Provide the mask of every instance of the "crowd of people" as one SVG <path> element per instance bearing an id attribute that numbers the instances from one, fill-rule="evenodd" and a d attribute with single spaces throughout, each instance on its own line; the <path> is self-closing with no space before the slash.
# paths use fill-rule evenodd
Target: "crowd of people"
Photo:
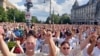
<path id="1" fill-rule="evenodd" d="M 20 24 L 21 23 L 4 23 L 0 24 L 0 56 L 100 56 L 100 26 L 98 25 L 71 25 L 67 24 L 63 25 L 51 24 L 32 24 L 31 27 L 27 27 L 24 23 Z M 12 41 L 16 43 L 16 45 L 11 49 L 9 49 L 7 43 Z"/>

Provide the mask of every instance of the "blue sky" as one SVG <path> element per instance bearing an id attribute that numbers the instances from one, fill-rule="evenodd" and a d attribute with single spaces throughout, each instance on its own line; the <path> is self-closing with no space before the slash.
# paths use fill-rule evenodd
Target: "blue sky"
<path id="1" fill-rule="evenodd" d="M 49 15 L 49 1 L 51 0 L 46 0 L 46 3 L 42 3 L 45 1 L 43 0 L 32 0 L 34 6 L 31 8 L 31 13 L 33 16 L 37 16 L 38 20 L 45 21 L 46 19 Z M 67 13 L 70 14 L 70 11 L 74 2 L 76 1 L 74 0 L 52 0 L 52 11 L 54 8 L 55 14 L 58 14 L 58 12 L 61 16 L 63 13 Z M 19 10 L 24 11 L 25 11 L 26 8 L 24 6 L 25 0 L 9 0 L 9 2 L 10 2 L 18 8 Z M 81 5 L 85 4 L 90 0 L 78 0 L 79 4 Z"/>

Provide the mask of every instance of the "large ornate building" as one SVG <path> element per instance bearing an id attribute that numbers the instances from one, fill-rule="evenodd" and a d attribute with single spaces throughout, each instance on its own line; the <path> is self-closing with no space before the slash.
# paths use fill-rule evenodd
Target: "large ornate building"
<path id="1" fill-rule="evenodd" d="M 71 14 L 71 22 L 74 24 L 95 24 L 93 23 L 98 24 L 96 23 L 100 24 L 100 0 L 88 0 L 90 1 L 86 4 L 81 6 L 79 5 L 77 0 L 76 0 L 73 6 L 72 5 Z"/>
<path id="2" fill-rule="evenodd" d="M 0 0 L 0 6 L 1 6 L 6 10 L 9 8 L 17 8 L 15 6 L 11 4 L 8 0 Z"/>

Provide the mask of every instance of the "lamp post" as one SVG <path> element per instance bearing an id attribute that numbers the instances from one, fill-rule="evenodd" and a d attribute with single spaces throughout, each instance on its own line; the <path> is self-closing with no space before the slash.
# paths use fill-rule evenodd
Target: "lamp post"
<path id="1" fill-rule="evenodd" d="M 31 17 L 30 8 L 34 7 L 33 6 L 32 1 L 30 0 L 26 0 L 26 3 L 24 5 L 26 8 L 26 16 L 25 14 L 26 18 L 26 24 L 29 28 L 31 25 Z"/>
<path id="2" fill-rule="evenodd" d="M 49 13 L 50 19 L 49 23 L 51 24 L 52 22 L 52 18 L 51 11 L 52 5 L 51 7 L 52 1 L 50 0 L 50 4 Z M 44 0 L 44 4 L 46 1 L 47 0 Z"/>
<path id="3" fill-rule="evenodd" d="M 52 19 L 51 10 L 51 2 L 52 4 L 51 0 L 50 1 L 50 19 L 52 23 Z"/>

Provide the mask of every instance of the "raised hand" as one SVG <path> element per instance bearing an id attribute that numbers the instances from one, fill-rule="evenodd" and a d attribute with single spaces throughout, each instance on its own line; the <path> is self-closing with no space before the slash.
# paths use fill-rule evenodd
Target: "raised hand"
<path id="1" fill-rule="evenodd" d="M 10 56 L 10 52 L 6 44 L 3 39 L 3 35 L 1 34 L 4 34 L 4 31 L 2 27 L 0 25 L 0 48 L 4 56 Z"/>
<path id="2" fill-rule="evenodd" d="M 49 41 L 52 39 L 52 33 L 49 31 L 47 31 L 45 37 L 46 40 Z"/>
<path id="3" fill-rule="evenodd" d="M 90 38 L 91 43 L 95 43 L 96 44 L 97 39 L 98 35 L 95 33 L 91 35 Z"/>
<path id="4" fill-rule="evenodd" d="M 18 45 L 20 45 L 20 41 L 17 40 L 16 43 Z"/>

